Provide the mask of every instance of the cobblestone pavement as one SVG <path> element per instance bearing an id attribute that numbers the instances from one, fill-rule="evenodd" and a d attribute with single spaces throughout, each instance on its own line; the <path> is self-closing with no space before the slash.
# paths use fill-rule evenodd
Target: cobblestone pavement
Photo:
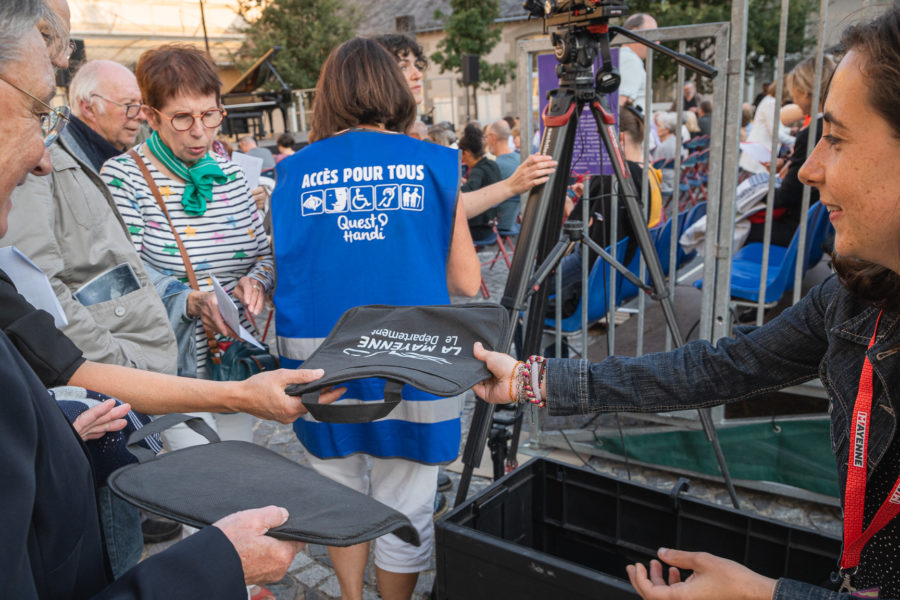
<path id="1" fill-rule="evenodd" d="M 331 600 L 340 598 L 339 586 L 326 550 L 321 546 L 311 544 L 297 555 L 285 578 L 278 582 L 267 586 L 279 600 Z M 814 503 L 800 501 L 771 494 L 751 492 L 739 489 L 738 494 L 744 509 L 760 515 L 795 525 L 813 528 L 834 535 L 840 535 L 840 509 Z M 254 441 L 302 464 L 308 463 L 306 454 L 290 426 L 267 421 L 256 421 L 254 428 Z M 588 465 L 599 472 L 669 490 L 679 477 L 660 470 L 631 466 L 627 469 L 623 463 L 596 457 L 589 457 Z M 724 486 L 713 482 L 693 479 L 688 495 L 724 506 L 731 506 L 730 499 Z M 501 257 L 490 270 L 486 265 L 482 270 L 490 293 L 489 302 L 498 302 L 509 271 Z M 431 567 L 420 576 L 413 600 L 429 600 L 435 574 L 433 558 Z M 380 599 L 375 582 L 375 570 L 370 557 L 365 577 L 363 600 Z M 463 417 L 463 444 L 467 433 L 475 401 L 474 397 L 470 392 L 465 402 Z M 469 498 L 491 484 L 489 479 L 475 475 L 470 486 Z M 453 503 L 460 475 L 447 471 L 453 482 L 453 490 L 445 493 L 449 502 Z M 479 252 L 483 263 L 494 258 L 495 246 Z M 171 543 L 145 547 L 145 553 L 155 553 Z M 454 297 L 454 302 L 473 300 Z M 474 300 L 483 300 L 480 293 Z"/>

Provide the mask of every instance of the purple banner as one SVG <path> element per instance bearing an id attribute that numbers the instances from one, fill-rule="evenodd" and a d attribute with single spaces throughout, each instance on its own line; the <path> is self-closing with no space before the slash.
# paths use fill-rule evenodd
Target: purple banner
<path id="1" fill-rule="evenodd" d="M 608 156 L 603 146 L 596 124 L 589 108 L 586 105 L 579 119 L 578 130 L 575 137 L 571 171 L 577 174 L 589 173 L 593 175 L 599 174 L 610 175 L 614 172 Z M 559 83 L 556 73 L 556 67 L 559 63 L 553 54 L 544 54 L 537 57 L 540 106 L 541 117 L 548 103 L 547 92 L 558 87 Z M 615 117 L 618 122 L 618 91 L 608 96 L 610 106 Z M 612 62 L 618 67 L 618 48 L 612 48 L 611 53 Z M 540 118 L 540 133 L 543 138 L 544 127 L 543 118 Z M 594 68 L 595 73 L 600 61 L 599 56 Z"/>

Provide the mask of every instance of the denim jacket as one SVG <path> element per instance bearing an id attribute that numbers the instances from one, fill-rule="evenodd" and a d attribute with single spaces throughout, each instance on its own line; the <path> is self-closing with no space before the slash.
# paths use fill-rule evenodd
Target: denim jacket
<path id="1" fill-rule="evenodd" d="M 165 308 L 169 322 L 173 330 L 177 344 L 177 375 L 184 377 L 197 377 L 196 341 L 196 327 L 194 319 L 187 317 L 187 298 L 192 289 L 170 275 L 165 275 L 146 261 L 144 266 Z"/>
<path id="2" fill-rule="evenodd" d="M 762 327 L 738 327 L 733 338 L 720 339 L 715 346 L 705 341 L 694 341 L 671 352 L 634 357 L 613 356 L 596 365 L 584 360 L 550 359 L 547 365 L 546 381 L 549 412 L 554 415 L 620 411 L 656 412 L 707 407 L 738 401 L 819 377 L 830 399 L 832 449 L 837 458 L 840 486 L 844 488 L 850 437 L 849 426 L 866 349 L 872 337 L 879 310 L 843 289 L 834 275 L 808 293 L 801 301 Z M 895 434 L 897 401 L 891 399 L 891 390 L 900 390 L 900 314 L 884 312 L 879 325 L 876 340 L 868 355 L 873 366 L 874 391 L 869 439 L 868 475 L 871 479 Z M 837 600 L 848 596 L 783 578 L 776 587 L 775 599 Z"/>

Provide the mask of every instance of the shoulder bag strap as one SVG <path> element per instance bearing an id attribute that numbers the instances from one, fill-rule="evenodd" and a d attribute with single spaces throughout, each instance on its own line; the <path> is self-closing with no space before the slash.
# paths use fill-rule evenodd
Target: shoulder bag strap
<path id="1" fill-rule="evenodd" d="M 178 248 L 182 257 L 186 272 L 191 288 L 196 291 L 200 291 L 196 276 L 188 253 L 179 234 L 174 226 L 158 187 L 148 169 L 146 163 L 133 147 L 128 153 L 134 160 L 141 171 L 144 178 L 158 205 L 168 221 Z M 217 342 L 213 333 L 203 325 L 206 334 L 209 347 L 211 360 L 216 364 L 221 364 L 221 353 Z"/>

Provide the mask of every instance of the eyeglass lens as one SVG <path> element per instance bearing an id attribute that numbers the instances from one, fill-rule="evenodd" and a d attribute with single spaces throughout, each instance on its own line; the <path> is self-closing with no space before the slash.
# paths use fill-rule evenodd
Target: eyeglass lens
<path id="1" fill-rule="evenodd" d="M 193 115 L 189 113 L 178 113 L 171 118 L 172 126 L 179 131 L 185 131 L 191 128 L 194 123 L 195 116 L 199 116 L 202 124 L 208 128 L 213 128 L 219 126 L 222 122 L 224 118 L 223 110 L 218 109 L 211 109 L 199 115 Z"/>
<path id="2" fill-rule="evenodd" d="M 124 104 L 125 110 L 125 117 L 129 119 L 133 119 L 137 117 L 140 112 L 142 104 Z"/>
<path id="3" fill-rule="evenodd" d="M 64 128 L 70 115 L 69 107 L 64 106 L 44 114 L 41 118 L 41 128 L 44 144 L 47 147 L 51 146 Z"/>

